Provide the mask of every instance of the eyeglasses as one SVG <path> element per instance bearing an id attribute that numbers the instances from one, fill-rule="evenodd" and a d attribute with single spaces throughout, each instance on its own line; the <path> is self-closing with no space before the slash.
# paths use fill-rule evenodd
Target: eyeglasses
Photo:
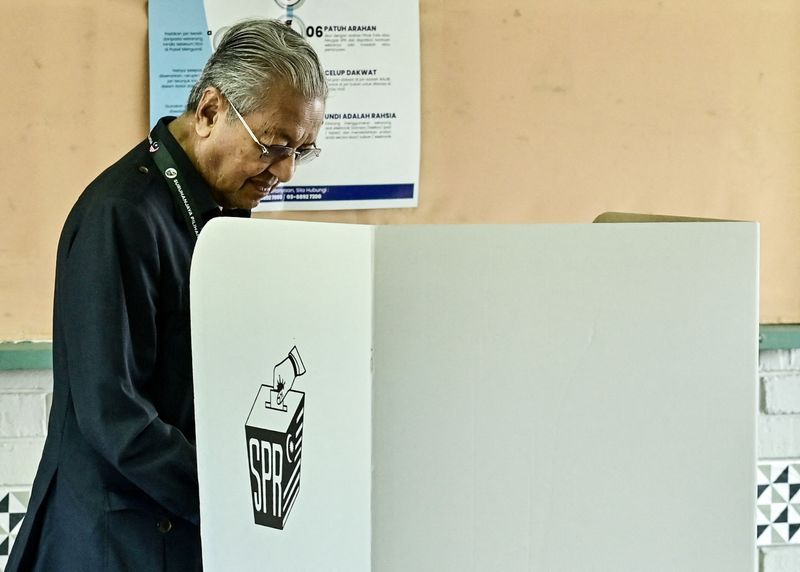
<path id="1" fill-rule="evenodd" d="M 294 155 L 295 166 L 309 163 L 314 159 L 320 156 L 321 152 L 320 148 L 315 147 L 296 149 L 292 147 L 280 145 L 272 145 L 266 146 L 260 142 L 254 133 L 245 121 L 243 117 L 230 100 L 227 101 L 252 139 L 261 150 L 261 154 L 260 159 L 263 161 L 276 162 Z"/>

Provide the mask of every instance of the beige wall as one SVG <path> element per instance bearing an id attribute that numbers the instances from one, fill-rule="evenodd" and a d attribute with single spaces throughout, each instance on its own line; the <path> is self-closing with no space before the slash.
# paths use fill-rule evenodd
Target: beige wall
<path id="1" fill-rule="evenodd" d="M 423 112 L 420 208 L 412 210 L 293 214 L 286 218 L 378 223 L 543 222 L 588 222 L 605 210 L 647 212 L 762 221 L 762 322 L 800 322 L 800 220 L 800 4 L 791 0 L 494 0 L 421 0 Z M 49 338 L 54 255 L 58 233 L 69 208 L 86 183 L 147 133 L 146 3 L 142 0 L 41 0 L 32 7 L 19 2 L 4 8 L 6 37 L 2 61 L 6 129 L 0 143 L 3 179 L 0 201 L 0 339 Z"/>

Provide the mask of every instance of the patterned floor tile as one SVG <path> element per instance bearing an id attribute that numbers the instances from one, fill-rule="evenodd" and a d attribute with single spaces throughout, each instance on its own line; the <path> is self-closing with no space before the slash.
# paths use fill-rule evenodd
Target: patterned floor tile
<path id="1" fill-rule="evenodd" d="M 26 490 L 17 488 L 0 488 L 0 572 L 4 571 L 8 556 L 26 512 L 30 494 L 30 490 Z"/>
<path id="2" fill-rule="evenodd" d="M 796 544 L 800 544 L 800 458 L 795 460 L 767 461 L 758 463 L 757 471 L 756 532 L 756 542 L 757 546 Z"/>

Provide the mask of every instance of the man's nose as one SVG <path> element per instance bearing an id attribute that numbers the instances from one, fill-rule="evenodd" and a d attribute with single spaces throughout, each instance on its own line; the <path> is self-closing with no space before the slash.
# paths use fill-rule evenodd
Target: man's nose
<path id="1" fill-rule="evenodd" d="M 293 176 L 296 168 L 294 153 L 291 156 L 284 158 L 273 163 L 268 167 L 268 171 L 282 183 L 287 183 Z"/>

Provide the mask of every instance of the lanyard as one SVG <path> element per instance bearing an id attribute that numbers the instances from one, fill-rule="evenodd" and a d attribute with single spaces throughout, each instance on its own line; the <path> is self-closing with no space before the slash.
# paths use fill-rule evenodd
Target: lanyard
<path id="1" fill-rule="evenodd" d="M 174 159 L 166 148 L 159 141 L 154 139 L 152 133 L 147 137 L 150 144 L 149 150 L 158 168 L 161 172 L 171 191 L 172 197 L 177 209 L 181 212 L 188 229 L 197 238 L 203 226 L 203 222 L 197 211 L 196 203 L 182 177 L 181 177 Z"/>

